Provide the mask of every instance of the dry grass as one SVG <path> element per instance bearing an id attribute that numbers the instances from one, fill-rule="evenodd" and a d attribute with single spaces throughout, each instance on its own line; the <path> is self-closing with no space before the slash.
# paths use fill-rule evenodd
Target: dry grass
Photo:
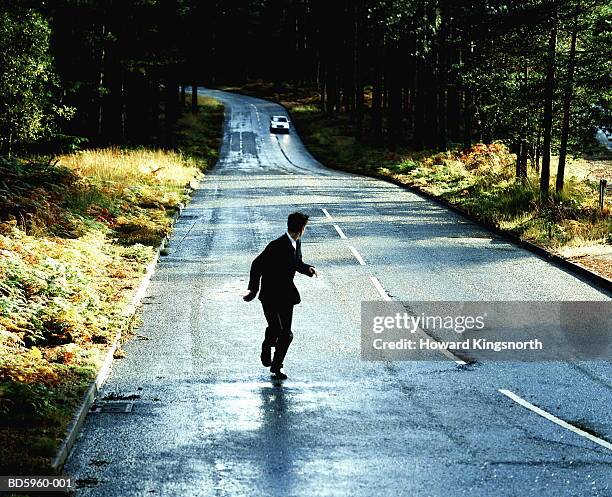
<path id="1" fill-rule="evenodd" d="M 130 325 L 122 313 L 158 245 L 171 230 L 171 214 L 189 198 L 185 187 L 214 162 L 221 135 L 222 112 L 215 103 L 216 112 L 201 112 L 201 118 L 182 120 L 178 139 L 184 153 L 162 150 L 109 148 L 83 151 L 59 157 L 58 163 L 32 162 L 0 159 L 0 330 L 0 468 L 7 474 L 42 474 L 64 435 L 64 431 L 89 381 L 96 373 L 100 360 L 116 333 Z"/>
<path id="2" fill-rule="evenodd" d="M 596 160 L 585 158 L 568 158 L 566 165 L 566 178 L 574 178 L 578 181 L 598 181 L 602 179 L 612 180 L 612 160 Z M 557 156 L 551 157 L 551 174 L 556 176 L 558 160 Z"/>
<path id="3" fill-rule="evenodd" d="M 208 112 L 216 110 L 223 110 L 223 104 L 219 101 L 207 96 L 198 93 L 198 105 L 204 108 Z"/>
<path id="4" fill-rule="evenodd" d="M 164 150 L 136 149 L 129 150 L 111 147 L 103 149 L 87 150 L 59 157 L 59 163 L 70 168 L 79 174 L 102 182 L 107 181 L 125 184 L 143 183 L 152 184 L 156 183 L 168 186 L 182 187 L 194 178 L 199 172 L 198 163 L 194 158 L 185 156 L 181 153 Z"/>
<path id="5" fill-rule="evenodd" d="M 569 259 L 588 256 L 604 257 L 612 257 L 612 245 L 590 244 L 585 240 L 583 245 L 571 246 L 562 247 L 559 251 L 560 255 Z"/>

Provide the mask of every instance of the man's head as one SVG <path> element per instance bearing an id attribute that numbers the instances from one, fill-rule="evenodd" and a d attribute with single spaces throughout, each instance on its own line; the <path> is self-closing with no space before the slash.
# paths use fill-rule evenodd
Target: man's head
<path id="1" fill-rule="evenodd" d="M 290 234 L 295 235 L 294 237 L 296 240 L 302 235 L 304 231 L 309 218 L 309 215 L 299 212 L 295 212 L 288 215 L 287 225 L 287 229 Z"/>

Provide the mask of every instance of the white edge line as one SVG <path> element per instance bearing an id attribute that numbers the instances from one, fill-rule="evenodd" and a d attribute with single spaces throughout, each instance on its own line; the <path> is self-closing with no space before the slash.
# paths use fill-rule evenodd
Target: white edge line
<path id="1" fill-rule="evenodd" d="M 466 365 L 467 363 L 451 352 L 445 348 L 438 349 L 439 352 L 455 362 L 458 365 Z M 433 340 L 434 342 L 438 342 L 438 340 L 431 336 L 422 329 L 420 328 L 416 328 L 416 332 L 417 334 L 427 338 L 429 340 Z"/>
<path id="2" fill-rule="evenodd" d="M 612 444 L 587 432 L 578 428 L 532 404 L 510 391 L 505 389 L 499 389 L 498 391 L 524 407 L 549 420 L 550 421 L 579 435 L 590 440 L 595 443 L 612 451 Z"/>
<path id="3" fill-rule="evenodd" d="M 377 278 L 373 276 L 370 276 L 370 279 L 377 290 L 383 299 L 383 300 L 388 301 L 392 301 L 391 297 L 388 295 Z"/>
<path id="4" fill-rule="evenodd" d="M 386 301 L 392 301 L 392 299 L 387 293 L 384 289 L 379 280 L 375 276 L 370 276 L 370 279 L 380 295 Z M 446 349 L 443 348 L 438 351 L 459 365 L 466 365 L 467 363 L 459 358 L 455 355 Z M 435 339 L 419 328 L 417 330 L 419 334 L 431 339 L 435 340 Z"/>
<path id="5" fill-rule="evenodd" d="M 352 253 L 359 263 L 361 265 L 366 265 L 365 261 L 363 259 L 356 249 L 352 246 L 349 245 L 349 248 Z"/>
<path id="6" fill-rule="evenodd" d="M 346 235 L 345 235 L 340 227 L 336 224 L 333 224 L 334 227 L 338 233 L 341 239 L 347 239 Z"/>
<path id="7" fill-rule="evenodd" d="M 321 209 L 324 214 L 328 220 L 333 222 L 333 218 L 332 217 L 327 210 L 328 209 L 323 208 Z"/>

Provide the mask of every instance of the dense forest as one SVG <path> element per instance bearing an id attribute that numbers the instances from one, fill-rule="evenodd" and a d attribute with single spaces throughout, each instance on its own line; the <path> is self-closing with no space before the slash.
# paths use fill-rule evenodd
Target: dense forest
<path id="1" fill-rule="evenodd" d="M 566 154 L 579 153 L 590 145 L 595 128 L 609 122 L 612 31 L 612 7 L 604 0 L 340 0 L 332 2 L 317 0 L 55 0 L 51 1 L 3 0 L 0 18 L 0 141 L 3 153 L 10 154 L 28 147 L 67 147 L 86 139 L 92 143 L 155 143 L 173 147 L 173 125 L 182 107 L 191 101 L 185 87 L 238 84 L 257 79 L 300 87 L 317 87 L 325 113 L 350 113 L 360 139 L 390 146 L 409 143 L 416 148 L 440 149 L 503 140 L 517 153 L 517 176 L 526 176 L 528 160 L 541 167 L 541 190 L 549 190 L 551 150 L 559 156 L 558 190 L 562 188 Z"/>

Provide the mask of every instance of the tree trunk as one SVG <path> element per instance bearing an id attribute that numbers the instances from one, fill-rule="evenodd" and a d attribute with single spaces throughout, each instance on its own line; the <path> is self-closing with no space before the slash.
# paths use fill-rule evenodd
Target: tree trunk
<path id="1" fill-rule="evenodd" d="M 438 130 L 438 151 L 446 151 L 448 147 L 448 127 L 447 112 L 448 108 L 447 95 L 447 83 L 448 45 L 449 17 L 447 0 L 442 0 L 439 2 L 440 10 L 440 24 L 438 40 L 438 51 L 437 64 L 438 68 L 437 89 L 437 114 L 438 120 L 437 124 Z"/>
<path id="2" fill-rule="evenodd" d="M 465 90 L 464 93 L 463 118 L 464 122 L 463 139 L 463 147 L 466 149 L 471 147 L 472 131 L 472 98 L 470 90 Z"/>
<path id="3" fill-rule="evenodd" d="M 191 105 L 191 110 L 193 114 L 197 114 L 198 110 L 198 86 L 194 83 L 192 84 Z"/>
<path id="4" fill-rule="evenodd" d="M 164 128 L 165 134 L 164 145 L 169 148 L 174 148 L 175 144 L 174 128 L 179 114 L 178 104 L 179 102 L 177 94 L 177 87 L 176 83 L 172 78 L 168 78 L 165 82 L 164 95 Z"/>
<path id="5" fill-rule="evenodd" d="M 122 143 L 126 143 L 127 133 L 127 128 L 128 124 L 127 119 L 126 91 L 125 72 L 126 71 L 122 70 L 121 91 L 121 106 L 120 110 L 121 132 L 121 139 Z"/>
<path id="6" fill-rule="evenodd" d="M 452 6 L 450 5 L 448 15 L 448 28 L 446 50 L 446 66 L 447 70 L 446 77 L 447 128 L 448 138 L 448 142 L 457 142 L 461 140 L 460 132 L 461 108 L 460 95 L 457 83 L 457 74 L 452 74 L 451 69 L 461 63 L 459 56 L 460 52 L 453 41 L 457 36 L 456 23 Z"/>
<path id="7" fill-rule="evenodd" d="M 526 138 L 523 137 L 521 140 L 520 159 L 520 165 L 519 177 L 522 181 L 527 178 L 527 172 L 528 150 L 528 144 Z"/>
<path id="8" fill-rule="evenodd" d="M 121 143 L 123 139 L 122 119 L 124 102 L 123 87 L 123 69 L 120 67 L 115 58 L 108 58 L 106 72 L 107 80 L 105 84 L 108 91 L 103 100 L 102 138 L 104 142 L 114 144 Z"/>
<path id="9" fill-rule="evenodd" d="M 127 139 L 132 142 L 139 143 L 145 143 L 150 136 L 151 132 L 150 128 L 151 122 L 150 88 L 146 77 L 138 72 L 129 72 L 127 75 L 127 91 L 126 96 L 127 118 Z"/>
<path id="10" fill-rule="evenodd" d="M 382 107 L 383 87 L 384 83 L 383 76 L 383 68 L 382 61 L 384 48 L 383 47 L 384 42 L 381 34 L 377 34 L 378 39 L 376 41 L 375 56 L 374 79 L 372 101 L 372 134 L 376 142 L 380 142 L 382 135 Z"/>
<path id="11" fill-rule="evenodd" d="M 425 64 L 421 57 L 415 59 L 415 74 L 414 111 L 413 140 L 413 146 L 418 150 L 422 150 L 425 144 L 424 136 L 425 126 L 425 116 L 426 108 L 423 73 Z"/>
<path id="12" fill-rule="evenodd" d="M 577 34 L 578 30 L 577 21 L 578 14 L 576 12 L 571 38 L 570 51 L 568 65 L 568 71 L 564 94 L 563 105 L 563 116 L 560 147 L 556 181 L 556 192 L 562 192 L 564 185 L 564 178 L 570 122 L 571 106 L 573 91 L 575 66 Z"/>
<path id="13" fill-rule="evenodd" d="M 364 9 L 364 0 L 357 1 L 355 17 L 355 38 L 354 69 L 355 91 L 355 127 L 357 139 L 361 139 L 363 134 L 364 95 L 364 85 L 363 81 L 364 77 L 363 62 L 365 47 L 364 29 L 363 25 Z"/>
<path id="14" fill-rule="evenodd" d="M 325 112 L 326 108 L 326 90 L 327 92 L 326 84 L 325 65 L 323 57 L 319 52 L 318 57 L 317 74 L 318 86 L 320 98 L 319 105 L 322 112 Z"/>
<path id="15" fill-rule="evenodd" d="M 538 127 L 535 148 L 535 169 L 537 174 L 539 174 L 540 170 L 541 150 L 541 127 Z"/>
<path id="16" fill-rule="evenodd" d="M 345 112 L 350 113 L 351 121 L 355 122 L 354 108 L 355 110 L 355 54 L 357 49 L 356 36 L 356 25 L 357 7 L 354 2 L 346 2 L 345 7 L 346 24 L 345 37 L 345 60 L 343 74 L 343 78 L 344 106 Z"/>
<path id="17" fill-rule="evenodd" d="M 151 136 L 148 138 L 152 140 L 157 144 L 161 144 L 160 116 L 160 83 L 156 80 L 150 80 L 150 105 L 151 109 L 150 118 L 150 130 Z"/>
<path id="18" fill-rule="evenodd" d="M 339 99 L 339 94 L 337 76 L 337 68 L 336 63 L 332 57 L 328 55 L 326 62 L 326 82 L 327 96 L 326 111 L 329 115 L 333 113 L 338 109 Z"/>
<path id="19" fill-rule="evenodd" d="M 402 90 L 400 54 L 400 48 L 395 45 L 390 48 L 390 57 L 388 66 L 389 82 L 389 97 L 388 101 L 389 107 L 389 134 L 391 145 L 395 148 L 401 141 L 403 133 L 402 126 Z"/>
<path id="20" fill-rule="evenodd" d="M 102 91 L 104 83 L 105 77 L 106 51 L 105 47 L 106 27 L 103 23 L 101 28 L 100 55 L 98 85 L 98 91 L 97 98 L 98 102 L 97 131 L 98 139 L 101 138 L 103 131 L 104 107 L 103 106 L 103 95 Z"/>
<path id="21" fill-rule="evenodd" d="M 550 168 L 553 114 L 553 106 L 555 79 L 556 61 L 557 27 L 557 21 L 555 17 L 553 21 L 553 25 L 550 31 L 547 55 L 547 64 L 544 94 L 543 136 L 542 164 L 541 168 L 540 185 L 540 191 L 543 196 L 548 196 L 550 177 Z"/>
<path id="22" fill-rule="evenodd" d="M 528 117 L 525 113 L 521 113 L 521 117 L 522 123 L 519 140 L 519 146 L 517 154 L 517 163 L 516 174 L 517 178 L 523 180 L 527 178 L 527 156 L 528 146 L 526 137 L 527 133 L 527 121 Z M 529 70 L 528 66 L 526 63 L 524 70 L 523 90 L 525 93 L 528 85 Z"/>

